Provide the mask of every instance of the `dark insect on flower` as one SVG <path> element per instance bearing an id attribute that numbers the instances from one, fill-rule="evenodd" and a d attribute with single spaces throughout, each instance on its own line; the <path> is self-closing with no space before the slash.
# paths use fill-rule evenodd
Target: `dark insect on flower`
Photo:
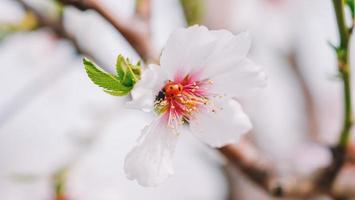
<path id="1" fill-rule="evenodd" d="M 161 101 L 165 99 L 165 89 L 162 89 L 162 91 L 161 89 L 155 99 L 156 103 L 157 102 Z"/>

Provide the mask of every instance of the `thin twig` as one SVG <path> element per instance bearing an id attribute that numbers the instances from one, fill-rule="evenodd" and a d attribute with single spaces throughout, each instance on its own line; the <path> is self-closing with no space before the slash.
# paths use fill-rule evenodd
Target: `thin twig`
<path id="1" fill-rule="evenodd" d="M 78 53 L 90 58 L 98 62 L 98 58 L 97 60 L 90 52 L 86 50 L 81 47 L 76 39 L 73 35 L 66 31 L 62 22 L 62 20 L 58 20 L 58 21 L 51 19 L 44 15 L 33 7 L 24 1 L 22 0 L 17 0 L 17 1 L 25 10 L 30 11 L 34 14 L 38 22 L 39 27 L 44 27 L 48 28 L 54 32 L 58 37 L 65 39 L 71 42 L 71 43 L 77 52 Z"/>
<path id="2" fill-rule="evenodd" d="M 338 58 L 338 69 L 342 76 L 344 93 L 344 118 L 343 127 L 339 141 L 339 147 L 345 149 L 349 139 L 350 135 L 350 130 L 352 126 L 352 111 L 351 88 L 351 81 L 349 59 L 349 30 L 347 27 L 345 19 L 345 5 L 343 0 L 333 0 L 334 10 L 335 10 L 338 28 L 340 39 L 340 44 L 338 48 L 337 54 Z"/>
<path id="3" fill-rule="evenodd" d="M 343 82 L 344 100 L 344 116 L 343 127 L 340 136 L 339 143 L 332 150 L 333 156 L 333 160 L 332 164 L 325 172 L 323 176 L 325 178 L 321 178 L 319 182 L 321 187 L 325 190 L 329 190 L 332 186 L 339 172 L 345 161 L 346 155 L 346 150 L 347 146 L 350 136 L 352 124 L 352 108 L 351 91 L 350 68 L 348 59 L 349 51 L 349 31 L 345 23 L 345 16 L 344 12 L 345 6 L 343 0 L 333 0 L 334 8 L 336 16 L 340 38 L 340 44 L 337 51 L 338 61 L 338 69 L 340 73 Z"/>
<path id="4" fill-rule="evenodd" d="M 343 0 L 333 0 L 334 9 L 335 11 L 338 28 L 338 30 L 340 38 L 340 46 L 345 49 L 347 49 L 348 44 L 349 40 L 349 31 L 346 24 L 345 13 L 345 1 Z"/>
<path id="5" fill-rule="evenodd" d="M 259 160 L 261 159 L 253 159 L 249 158 L 242 148 L 237 147 L 233 145 L 228 145 L 219 149 L 219 150 L 228 160 L 232 164 L 243 172 L 246 176 L 267 193 L 273 196 L 278 197 L 311 197 L 316 195 L 320 193 L 315 189 L 314 182 L 312 178 L 304 179 L 300 179 L 296 177 L 291 177 L 287 180 L 282 180 L 278 177 L 276 173 L 272 167 L 271 163 L 266 163 Z"/>
<path id="6" fill-rule="evenodd" d="M 351 132 L 351 128 L 353 123 L 352 114 L 351 84 L 351 77 L 349 61 L 349 30 L 347 27 L 345 20 L 345 5 L 343 0 L 333 0 L 333 3 L 337 21 L 338 28 L 340 39 L 340 44 L 337 49 L 338 65 L 338 69 L 341 76 L 343 82 L 344 102 L 344 112 L 343 127 L 340 135 L 339 142 L 336 146 L 332 148 L 333 161 L 331 165 L 328 167 L 320 178 L 318 182 L 321 190 L 327 191 L 332 190 L 335 180 L 339 173 L 346 160 L 347 147 Z"/>
<path id="7" fill-rule="evenodd" d="M 252 180 L 256 183 L 263 188 L 267 188 L 269 187 L 268 182 L 271 176 L 270 171 L 263 166 L 257 165 L 256 163 L 248 161 L 248 160 L 240 150 L 233 145 L 228 145 L 219 149 L 220 152 L 233 164 L 237 166 Z"/>
<path id="8" fill-rule="evenodd" d="M 141 57 L 145 62 L 150 61 L 156 59 L 156 55 L 152 47 L 150 40 L 149 31 L 144 27 L 144 23 L 140 23 L 133 20 L 128 23 L 120 20 L 109 12 L 109 10 L 102 5 L 102 4 L 95 0 L 58 0 L 65 5 L 70 5 L 82 10 L 86 10 L 90 9 L 95 11 L 99 14 L 111 24 L 116 30 L 122 34 L 125 38 Z M 143 25 L 143 27 L 139 27 Z"/>

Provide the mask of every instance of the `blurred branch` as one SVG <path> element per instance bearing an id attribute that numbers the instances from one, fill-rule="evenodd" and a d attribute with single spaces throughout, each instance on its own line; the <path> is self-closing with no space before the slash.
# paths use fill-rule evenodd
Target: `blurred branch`
<path id="1" fill-rule="evenodd" d="M 342 0 L 333 0 L 333 3 L 337 21 L 338 28 L 340 39 L 340 43 L 336 50 L 338 61 L 338 69 L 341 76 L 343 82 L 344 102 L 344 116 L 343 127 L 340 134 L 339 143 L 335 147 L 331 148 L 333 157 L 333 161 L 331 165 L 325 170 L 324 174 L 320 178 L 318 183 L 322 190 L 329 190 L 332 188 L 336 178 L 345 162 L 347 155 L 347 148 L 351 132 L 351 128 L 353 124 L 352 113 L 351 86 L 351 76 L 349 60 L 349 49 L 350 29 L 347 28 L 345 18 L 345 2 Z"/>
<path id="2" fill-rule="evenodd" d="M 349 37 L 349 33 L 348 29 L 346 25 L 345 12 L 345 1 L 343 0 L 333 0 L 334 9 L 335 11 L 338 28 L 339 33 L 340 37 L 340 47 L 347 49 Z"/>
<path id="3" fill-rule="evenodd" d="M 300 198 L 302 199 L 315 197 L 319 195 L 328 195 L 333 198 L 346 197 L 354 197 L 353 193 L 339 193 L 333 190 L 332 184 L 328 184 L 330 180 L 333 180 L 333 174 L 328 173 L 330 168 L 321 169 L 306 177 L 291 176 L 289 177 L 280 177 L 276 172 L 271 162 L 263 159 L 263 155 L 259 152 L 255 152 L 260 155 L 252 155 L 249 151 L 255 151 L 254 147 L 250 143 L 249 146 L 241 145 L 236 146 L 230 145 L 220 148 L 219 150 L 228 160 L 232 164 L 237 168 L 256 185 L 272 196 L 277 197 Z M 350 188 L 342 188 L 345 190 L 354 191 Z M 336 158 L 339 156 L 333 156 Z M 334 163 L 338 163 L 336 160 Z"/>
<path id="4" fill-rule="evenodd" d="M 31 12 L 33 13 L 37 20 L 38 24 L 39 27 L 43 27 L 48 28 L 54 32 L 58 37 L 65 39 L 71 42 L 74 48 L 75 48 L 78 53 L 86 56 L 98 62 L 98 60 L 88 51 L 80 47 L 79 43 L 78 42 L 74 36 L 73 36 L 68 32 L 65 29 L 61 19 L 59 20 L 55 20 L 48 17 L 44 15 L 23 0 L 16 0 L 26 11 Z"/>
<path id="5" fill-rule="evenodd" d="M 313 185 L 312 188 L 320 193 L 328 194 L 336 199 L 339 198 L 331 192 L 334 182 L 345 161 L 345 149 L 338 146 L 336 147 L 329 147 L 329 149 L 332 153 L 332 161 L 331 165 L 320 171 L 318 175 L 314 179 L 311 184 Z M 308 118 L 309 128 L 309 132 L 313 139 L 317 140 L 317 132 L 318 132 L 315 119 L 316 119 L 314 108 L 314 102 L 310 91 L 300 71 L 299 67 L 297 63 L 295 54 L 291 53 L 288 57 L 289 62 L 299 82 L 305 97 L 307 114 Z"/>
<path id="6" fill-rule="evenodd" d="M 351 131 L 350 130 L 353 124 L 352 113 L 351 87 L 351 75 L 350 77 L 351 72 L 349 62 L 349 51 L 350 51 L 349 47 L 350 29 L 347 28 L 345 18 L 345 6 L 343 0 L 333 0 L 334 8 L 336 15 L 338 29 L 340 37 L 340 44 L 337 49 L 338 65 L 338 69 L 342 77 L 343 82 L 344 98 L 344 118 L 343 127 L 339 141 L 339 148 L 345 149 L 349 140 Z"/>
<path id="7" fill-rule="evenodd" d="M 155 59 L 155 54 L 151 45 L 149 32 L 147 27 L 148 24 L 144 22 L 142 23 L 138 20 L 134 20 L 126 22 L 119 20 L 116 16 L 112 15 L 110 11 L 102 5 L 102 4 L 95 0 L 58 0 L 65 5 L 70 5 L 84 11 L 90 9 L 95 11 L 99 14 L 114 27 L 117 31 L 121 33 L 136 51 L 141 57 L 145 61 L 150 61 Z M 147 22 L 149 18 L 145 18 L 150 16 L 149 11 L 150 1 L 148 0 L 143 1 L 140 6 L 143 4 L 145 8 L 137 8 L 136 14 L 138 15 L 139 19 L 143 18 Z"/>
<path id="8" fill-rule="evenodd" d="M 295 177 L 291 177 L 285 180 L 280 177 L 278 177 L 270 162 L 269 163 L 262 159 L 263 155 L 258 155 L 253 158 L 247 151 L 248 148 L 255 148 L 251 146 L 247 147 L 244 146 L 239 147 L 232 145 L 228 145 L 219 149 L 219 150 L 228 160 L 232 164 L 239 169 L 255 184 L 269 194 L 276 197 L 302 197 L 302 198 L 315 196 L 320 193 L 315 188 L 313 178 L 302 179 Z M 256 149 L 250 149 L 253 151 Z"/>
<path id="9" fill-rule="evenodd" d="M 264 166 L 263 166 L 256 162 L 251 161 L 248 157 L 246 157 L 244 152 L 240 149 L 233 145 L 228 145 L 221 148 L 219 148 L 220 153 L 222 153 L 231 163 L 232 164 L 236 166 L 243 172 L 247 175 L 247 177 L 254 181 L 257 184 L 263 188 L 268 189 L 269 187 L 269 180 L 272 174 L 272 172 Z"/>
<path id="10" fill-rule="evenodd" d="M 344 197 L 334 197 L 333 200 L 350 200 L 348 198 Z"/>

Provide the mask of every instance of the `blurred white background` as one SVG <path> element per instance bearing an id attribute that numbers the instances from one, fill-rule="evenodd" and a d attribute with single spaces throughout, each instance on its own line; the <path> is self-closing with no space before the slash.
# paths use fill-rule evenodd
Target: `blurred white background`
<path id="1" fill-rule="evenodd" d="M 164 184 L 156 188 L 144 188 L 126 178 L 123 172 L 123 158 L 134 144 L 144 126 L 151 118 L 124 108 L 123 103 L 124 99 L 110 96 L 104 93 L 88 79 L 81 63 L 82 56 L 77 54 L 69 42 L 58 38 L 48 29 L 14 33 L 0 41 L 0 200 L 48 200 L 54 197 L 54 174 L 64 167 L 68 167 L 67 192 L 70 200 L 111 200 L 128 199 L 211 200 L 227 199 L 231 189 L 223 167 L 224 161 L 220 155 L 186 134 L 179 142 L 175 158 L 175 175 Z M 341 83 L 337 78 L 336 57 L 328 42 L 336 44 L 338 40 L 335 18 L 330 0 L 203 0 L 204 12 L 203 23 L 213 29 L 225 28 L 235 33 L 246 30 L 252 34 L 253 42 L 250 56 L 267 70 L 269 86 L 253 100 L 243 102 L 255 128 L 247 137 L 252 138 L 268 160 L 272 160 L 281 176 L 299 175 L 305 176 L 330 163 L 330 152 L 320 144 L 332 144 L 336 142 L 341 125 L 342 108 Z M 76 37 L 82 48 L 87 49 L 99 59 L 106 69 L 113 69 L 117 54 L 122 54 L 136 61 L 140 59 L 127 41 L 102 18 L 93 11 L 82 12 L 74 8 L 66 8 L 64 12 L 65 28 Z M 152 0 L 151 34 L 154 47 L 161 51 L 171 31 L 186 24 L 179 0 Z M 16 23 L 23 18 L 24 12 L 15 0 L 0 0 L 0 23 Z M 129 19 L 134 10 L 134 0 L 97 0 L 108 8 L 114 15 L 122 20 Z M 260 191 L 256 192 L 246 179 L 237 173 L 234 189 L 238 199 L 271 199 Z M 54 8 L 50 0 L 28 0 L 27 2 L 44 12 L 51 13 Z M 302 84 L 307 85 L 313 103 L 310 109 Z M 299 74 L 295 73 L 295 63 L 289 61 L 295 58 Z M 309 118 L 309 111 L 316 113 L 313 120 Z M 354 67 L 355 54 L 351 52 L 351 60 Z"/>

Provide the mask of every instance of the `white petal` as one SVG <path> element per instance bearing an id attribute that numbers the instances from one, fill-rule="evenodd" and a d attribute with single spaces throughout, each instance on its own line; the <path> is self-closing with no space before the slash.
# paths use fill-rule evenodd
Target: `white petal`
<path id="1" fill-rule="evenodd" d="M 217 38 L 218 44 L 214 52 L 208 59 L 206 63 L 205 67 L 203 71 L 203 78 L 209 78 L 216 75 L 227 72 L 234 69 L 241 60 L 245 59 L 249 51 L 251 44 L 251 38 L 248 32 L 244 32 L 237 35 L 234 35 L 228 31 L 224 30 L 220 30 L 216 31 L 211 31 L 213 35 Z"/>
<path id="2" fill-rule="evenodd" d="M 167 80 L 166 76 L 163 71 L 162 71 L 160 66 L 156 65 L 149 65 L 148 68 L 143 71 L 141 78 L 141 80 L 136 84 L 131 92 L 132 101 L 128 102 L 127 103 L 127 107 L 132 108 L 136 108 L 141 109 L 148 112 L 153 110 L 154 102 L 155 98 L 159 91 L 163 86 L 164 82 Z"/>
<path id="3" fill-rule="evenodd" d="M 172 164 L 173 160 L 173 155 L 178 136 L 177 134 L 172 132 L 171 129 L 167 128 L 166 123 L 161 118 L 157 119 L 148 126 L 146 126 L 142 133 L 144 138 L 141 138 L 140 144 L 134 147 L 132 151 L 128 153 L 125 160 L 124 169 L 127 177 L 132 180 L 136 180 L 140 185 L 145 186 L 157 186 L 174 173 Z"/>
<path id="4" fill-rule="evenodd" d="M 242 109 L 239 103 L 234 100 L 230 99 L 221 98 L 217 97 L 214 101 L 209 104 L 208 109 L 202 111 L 197 113 L 190 121 L 190 129 L 193 134 L 199 139 L 213 147 L 220 147 L 229 144 L 238 142 L 241 135 L 249 131 L 252 127 L 251 122 Z"/>
<path id="5" fill-rule="evenodd" d="M 202 72 L 201 76 L 202 79 L 211 77 L 210 76 L 225 72 L 234 67 L 236 63 L 245 58 L 249 50 L 251 43 L 250 35 L 247 32 L 235 35 L 226 30 L 210 31 L 205 26 L 193 26 L 186 29 L 181 28 L 172 33 L 162 53 L 161 60 L 161 64 L 164 70 L 168 72 L 170 78 L 174 78 L 176 74 L 184 75 L 188 73 L 197 72 Z"/>
<path id="6" fill-rule="evenodd" d="M 251 44 L 251 38 L 248 32 L 243 32 L 237 35 L 234 35 L 228 31 L 224 30 L 210 31 L 210 33 L 216 38 L 217 44 L 213 53 L 209 57 L 205 64 L 203 72 L 203 78 L 208 78 L 219 74 L 225 72 L 229 72 L 229 70 L 233 70 L 241 60 L 245 59 L 249 51 Z"/>
<path id="7" fill-rule="evenodd" d="M 265 73 L 260 66 L 257 65 L 248 59 L 245 59 L 237 63 L 236 62 L 234 69 L 225 73 L 220 74 L 211 78 L 210 78 L 213 82 L 211 89 L 212 93 L 222 94 L 226 94 L 230 96 L 237 97 L 245 97 L 254 94 L 257 90 L 266 86 L 267 78 Z"/>
<path id="8" fill-rule="evenodd" d="M 188 28 L 180 28 L 174 31 L 170 36 L 162 53 L 160 61 L 161 66 L 169 73 L 171 79 L 178 73 L 183 74 L 189 73 L 195 69 L 200 69 L 204 64 L 209 55 L 212 53 L 215 45 L 215 38 L 209 32 L 207 28 L 203 26 L 193 26 Z"/>

